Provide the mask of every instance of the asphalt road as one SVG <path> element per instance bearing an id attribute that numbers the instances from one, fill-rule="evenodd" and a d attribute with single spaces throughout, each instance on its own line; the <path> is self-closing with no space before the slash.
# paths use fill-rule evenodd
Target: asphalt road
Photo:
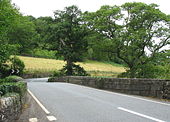
<path id="1" fill-rule="evenodd" d="M 55 122 L 170 122 L 170 102 L 161 102 L 156 100 L 152 100 L 145 98 L 127 95 L 110 92 L 82 86 L 66 83 L 47 83 L 47 77 L 42 79 L 31 79 L 27 80 L 28 82 L 28 88 L 45 107 L 50 113 L 52 115 L 58 120 Z"/>

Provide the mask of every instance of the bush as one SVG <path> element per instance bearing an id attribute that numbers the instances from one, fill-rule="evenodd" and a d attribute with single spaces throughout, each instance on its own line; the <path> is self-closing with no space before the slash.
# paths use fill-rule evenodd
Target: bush
<path id="1" fill-rule="evenodd" d="M 16 53 L 16 45 L 12 45 L 4 43 L 4 41 L 0 40 L 0 78 L 7 76 L 10 74 L 10 68 L 8 64 L 5 64 L 10 61 L 10 57 L 15 51 Z"/>
<path id="2" fill-rule="evenodd" d="M 16 75 L 21 76 L 23 73 L 25 66 L 24 62 L 19 59 L 18 57 L 14 56 L 14 57 L 10 59 L 10 60 L 12 64 L 11 63 L 11 68 L 14 72 L 13 71 L 12 75 Z"/>
<path id="3" fill-rule="evenodd" d="M 10 66 L 6 64 L 1 64 L 0 67 L 0 78 L 5 78 L 3 77 L 9 76 L 11 71 L 10 70 Z"/>
<path id="4" fill-rule="evenodd" d="M 23 73 L 25 67 L 24 62 L 19 59 L 19 58 L 15 56 L 11 58 L 10 57 L 9 62 L 5 63 L 0 65 L 0 78 L 2 78 L 12 75 L 16 75 L 21 76 Z"/>
<path id="5" fill-rule="evenodd" d="M 32 57 L 47 58 L 50 59 L 56 59 L 57 57 L 56 56 L 56 52 L 54 51 L 44 50 L 40 49 L 36 49 L 32 51 L 31 54 Z"/>
<path id="6" fill-rule="evenodd" d="M 18 76 L 14 76 L 16 75 L 12 76 L 9 76 L 3 79 L 4 81 L 4 82 L 8 83 L 12 82 L 16 82 L 23 81 L 23 78 L 22 78 Z"/>
<path id="7" fill-rule="evenodd" d="M 4 83 L 0 84 L 0 96 L 4 96 L 5 94 L 12 93 L 17 93 L 21 96 L 23 96 L 25 93 L 27 89 L 27 86 L 25 82 L 19 82 L 15 83 Z"/>
<path id="8" fill-rule="evenodd" d="M 65 76 L 64 72 L 60 71 L 56 71 L 53 73 L 53 77 L 60 77 Z"/>
<path id="9" fill-rule="evenodd" d="M 164 79 L 168 79 L 169 73 L 170 75 L 170 70 L 166 69 L 166 67 L 159 65 L 155 65 L 151 63 L 147 64 L 139 66 L 135 72 L 135 78 L 149 78 Z M 124 77 L 129 78 L 130 76 L 130 70 L 126 70 L 128 71 L 123 73 L 119 75 L 117 76 L 119 77 Z"/>
<path id="10" fill-rule="evenodd" d="M 72 76 L 87 76 L 91 75 L 89 74 L 85 71 L 83 67 L 80 67 L 80 65 L 73 64 L 72 67 Z M 67 75 L 68 73 L 66 72 L 70 72 L 68 70 L 68 68 L 67 66 L 69 65 L 65 65 L 60 71 L 64 74 Z"/>

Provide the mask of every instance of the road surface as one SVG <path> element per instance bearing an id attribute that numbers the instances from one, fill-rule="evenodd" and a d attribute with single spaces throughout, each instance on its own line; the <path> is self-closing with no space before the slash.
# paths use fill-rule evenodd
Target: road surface
<path id="1" fill-rule="evenodd" d="M 28 83 L 28 87 L 30 91 L 40 102 L 50 114 L 49 115 L 56 118 L 56 122 L 170 122 L 170 102 L 161 102 L 156 100 L 152 100 L 140 97 L 133 96 L 110 92 L 96 89 L 83 86 L 66 83 L 47 83 L 47 78 L 40 79 L 27 79 Z"/>

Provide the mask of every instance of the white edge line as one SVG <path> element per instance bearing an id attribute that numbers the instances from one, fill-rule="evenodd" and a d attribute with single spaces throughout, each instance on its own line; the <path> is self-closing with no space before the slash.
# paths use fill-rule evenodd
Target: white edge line
<path id="1" fill-rule="evenodd" d="M 29 122 L 38 122 L 38 119 L 36 118 L 29 118 Z"/>
<path id="2" fill-rule="evenodd" d="M 127 97 L 141 100 L 154 103 L 160 104 L 168 106 L 170 106 L 170 104 L 156 101 L 151 100 L 142 98 L 139 97 L 141 96 L 137 97 L 130 95 L 123 94 L 110 91 L 102 90 L 96 88 L 92 88 L 87 86 L 77 85 L 79 86 L 90 89 L 93 89 L 94 91 L 94 89 L 98 91 L 101 91 L 106 93 L 118 95 Z M 70 83 L 68 84 L 76 85 L 78 84 L 74 84 Z"/>
<path id="3" fill-rule="evenodd" d="M 49 121 L 53 121 L 58 120 L 53 116 L 47 116 L 47 118 Z"/>
<path id="4" fill-rule="evenodd" d="M 154 121 L 159 122 L 165 122 L 165 121 L 151 117 L 140 113 L 138 113 L 134 111 L 129 110 L 121 107 L 118 107 L 117 109 L 127 112 L 140 116 Z"/>
<path id="5" fill-rule="evenodd" d="M 33 94 L 28 88 L 27 90 L 29 93 L 39 105 L 44 111 L 47 115 L 51 113 L 41 104 L 41 103 Z"/>

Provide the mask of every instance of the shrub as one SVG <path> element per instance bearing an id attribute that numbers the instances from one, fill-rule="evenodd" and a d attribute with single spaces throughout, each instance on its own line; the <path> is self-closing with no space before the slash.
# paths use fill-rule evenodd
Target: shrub
<path id="1" fill-rule="evenodd" d="M 16 82 L 23 81 L 23 78 L 22 78 L 18 76 L 12 75 L 14 76 L 9 76 L 3 79 L 4 81 L 4 82 L 8 83 L 12 82 Z"/>
<path id="2" fill-rule="evenodd" d="M 60 71 L 56 71 L 53 73 L 53 77 L 60 77 L 65 76 L 64 72 Z"/>
<path id="3" fill-rule="evenodd" d="M 2 64 L 1 66 L 0 64 L 0 78 L 5 78 L 3 77 L 9 76 L 11 71 L 10 70 L 10 66 L 6 64 Z"/>
<path id="4" fill-rule="evenodd" d="M 56 51 L 52 51 L 40 49 L 36 49 L 32 51 L 31 54 L 32 57 L 47 58 L 50 59 L 56 59 L 57 58 L 56 55 Z"/>
<path id="5" fill-rule="evenodd" d="M 80 67 L 80 65 L 73 64 L 72 67 L 72 75 L 75 76 L 89 76 L 89 74 L 85 71 L 83 67 Z M 68 72 L 67 68 L 68 70 L 67 66 L 69 65 L 65 65 L 63 68 L 63 69 L 59 70 L 65 74 L 65 75 L 69 73 L 66 72 Z"/>
<path id="6" fill-rule="evenodd" d="M 170 73 L 166 67 L 159 65 L 155 65 L 151 63 L 150 63 L 148 64 L 147 64 L 139 66 L 135 73 L 135 77 L 138 78 L 149 78 L 164 79 L 168 79 L 169 73 Z M 120 77 L 130 77 L 130 70 L 127 70 L 127 72 L 124 72 L 117 76 Z"/>
<path id="7" fill-rule="evenodd" d="M 15 56 L 11 58 L 10 57 L 9 62 L 4 63 L 0 65 L 0 78 L 4 78 L 11 75 L 16 75 L 21 76 L 23 73 L 25 67 L 24 62 L 19 59 L 19 58 Z"/>
<path id="8" fill-rule="evenodd" d="M 12 74 L 12 75 L 16 75 L 21 76 L 23 73 L 25 66 L 24 62 L 19 59 L 19 58 L 15 56 L 10 59 L 10 60 L 12 64 L 11 65 L 11 69 L 15 70 L 14 71 Z"/>
<path id="9" fill-rule="evenodd" d="M 15 83 L 4 83 L 0 84 L 0 96 L 3 96 L 8 93 L 14 93 L 12 92 L 17 93 L 21 96 L 23 96 L 25 93 L 27 89 L 27 86 L 25 82 L 19 82 Z"/>

